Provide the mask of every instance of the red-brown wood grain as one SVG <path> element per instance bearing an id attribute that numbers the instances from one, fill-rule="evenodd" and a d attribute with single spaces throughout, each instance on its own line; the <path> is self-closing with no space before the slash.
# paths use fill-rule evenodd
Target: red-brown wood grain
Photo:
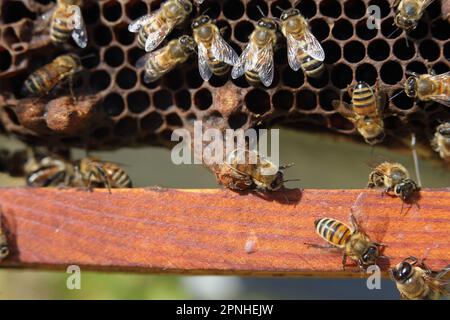
<path id="1" fill-rule="evenodd" d="M 390 258 L 382 262 L 383 269 L 409 256 L 426 257 L 426 261 L 432 269 L 437 270 L 450 263 L 450 190 L 423 190 L 417 206 L 406 205 L 402 213 L 400 199 L 381 195 L 380 191 L 368 190 L 289 190 L 268 198 L 255 194 L 242 195 L 228 190 L 116 189 L 110 194 L 104 190 L 93 191 L 17 188 L 2 188 L 0 192 L 0 202 L 3 214 L 2 220 L 12 251 L 11 255 L 1 263 L 2 267 L 62 268 L 73 263 L 87 269 L 111 271 L 117 270 L 154 272 L 216 274 L 348 276 L 362 276 L 351 269 L 343 272 L 340 253 L 305 246 L 304 242 L 323 243 L 314 231 L 314 220 L 321 217 L 332 217 L 347 223 L 351 206 L 358 200 L 356 206 L 362 213 L 357 216 L 370 237 L 387 245 L 384 254 Z"/>

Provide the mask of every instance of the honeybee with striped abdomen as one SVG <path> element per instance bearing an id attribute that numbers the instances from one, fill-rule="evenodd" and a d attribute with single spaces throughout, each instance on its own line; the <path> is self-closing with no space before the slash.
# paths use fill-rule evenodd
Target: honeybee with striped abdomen
<path id="1" fill-rule="evenodd" d="M 440 157 L 446 161 L 450 162 L 450 122 L 445 122 L 447 123 L 440 124 L 436 129 L 436 131 L 433 138 L 431 142 L 431 144 L 434 150 L 435 151 L 439 153 Z"/>
<path id="2" fill-rule="evenodd" d="M 0 210 L 0 262 L 9 255 L 10 252 L 9 249 L 6 236 L 3 230 L 2 225 L 2 213 Z"/>
<path id="3" fill-rule="evenodd" d="M 65 54 L 56 58 L 50 63 L 33 72 L 25 81 L 20 92 L 24 96 L 38 96 L 47 94 L 59 84 L 66 80 L 71 80 L 75 73 L 79 72 L 81 69 L 81 61 L 79 57 L 74 54 Z"/>
<path id="4" fill-rule="evenodd" d="M 132 184 L 131 180 L 127 173 L 118 165 L 114 163 L 101 161 L 95 158 L 89 157 L 85 157 L 75 163 L 75 167 L 78 174 L 75 174 L 74 180 L 77 185 L 81 183 L 85 186 L 89 188 L 93 186 L 96 187 L 106 187 L 110 191 L 111 188 L 131 188 Z"/>
<path id="5" fill-rule="evenodd" d="M 449 265 L 439 272 L 434 274 L 423 262 L 419 265 L 417 265 L 418 259 L 414 257 L 409 257 L 390 270 L 390 274 L 396 285 L 400 293 L 401 299 L 408 300 L 437 300 L 441 298 L 450 296 L 450 282 L 443 279 L 446 274 L 450 271 L 450 265 Z"/>
<path id="6" fill-rule="evenodd" d="M 416 182 L 411 179 L 408 170 L 402 165 L 398 163 L 393 163 L 385 161 L 376 166 L 369 176 L 368 188 L 384 188 L 386 193 L 400 197 L 404 201 L 409 201 L 415 192 L 420 190 Z"/>
<path id="7" fill-rule="evenodd" d="M 194 51 L 195 43 L 192 37 L 184 35 L 178 39 L 172 40 L 164 47 L 153 52 L 151 52 L 143 56 L 137 61 L 136 66 L 138 68 L 145 67 L 144 81 L 147 83 L 155 81 L 173 69 L 178 65 L 184 63 Z"/>
<path id="8" fill-rule="evenodd" d="M 191 12 L 192 10 L 192 3 L 188 0 L 167 0 L 166 2 L 162 3 L 161 8 L 150 14 L 145 15 L 130 23 L 128 30 L 134 33 L 138 32 L 138 46 L 148 52 L 152 51 L 158 47 L 159 45 L 173 29 L 176 26 L 184 22 Z"/>
<path id="9" fill-rule="evenodd" d="M 229 153 L 226 160 L 226 167 L 230 169 L 227 174 L 231 177 L 230 182 L 227 187 L 234 190 L 253 190 L 251 189 L 274 191 L 281 189 L 287 180 L 284 180 L 283 170 L 291 166 L 292 165 L 282 166 L 279 167 L 263 156 L 254 150 L 239 149 L 239 148 Z"/>
<path id="10" fill-rule="evenodd" d="M 211 18 L 205 15 L 202 15 L 193 21 L 192 26 L 194 39 L 198 47 L 198 65 L 200 74 L 203 80 L 208 81 L 213 74 L 221 76 L 227 73 L 231 65 L 236 64 L 239 58 L 234 50 L 223 38 L 218 27 L 212 22 Z"/>
<path id="11" fill-rule="evenodd" d="M 253 85 L 257 85 L 261 82 L 267 87 L 271 85 L 274 77 L 274 49 L 277 39 L 277 24 L 275 20 L 270 18 L 261 18 L 258 22 L 250 37 L 249 43 L 244 50 L 232 70 L 232 78 L 235 79 L 245 74 L 247 81 Z"/>
<path id="12" fill-rule="evenodd" d="M 408 97 L 415 98 L 421 101 L 434 101 L 442 104 L 450 108 L 450 71 L 443 74 L 437 75 L 431 72 L 433 74 L 425 74 L 419 75 L 415 73 L 409 73 L 412 75 L 406 80 L 405 87 L 405 91 Z"/>
<path id="13" fill-rule="evenodd" d="M 35 32 L 42 30 L 50 23 L 50 37 L 53 43 L 60 45 L 66 43 L 71 36 L 75 42 L 79 47 L 84 48 L 87 46 L 87 34 L 85 24 L 82 15 L 80 7 L 82 0 L 58 0 L 55 6 L 40 17 L 36 23 Z"/>
<path id="14" fill-rule="evenodd" d="M 361 198 L 362 193 L 356 201 L 356 204 L 352 206 L 350 215 L 351 227 L 342 222 L 332 218 L 323 218 L 315 220 L 315 225 L 316 233 L 323 239 L 328 242 L 328 245 L 307 244 L 311 246 L 327 249 L 337 248 L 343 251 L 342 264 L 343 268 L 345 270 L 347 258 L 348 257 L 355 261 L 361 269 L 364 269 L 371 265 L 374 265 L 381 256 L 381 250 L 382 244 L 372 241 L 369 237 L 363 230 L 355 215 L 362 210 L 356 206 Z"/>
<path id="15" fill-rule="evenodd" d="M 396 26 L 406 31 L 411 31 L 417 27 L 418 23 L 426 9 L 434 0 L 395 0 L 391 7 L 396 7 L 396 15 L 394 21 Z"/>
<path id="16" fill-rule="evenodd" d="M 307 20 L 303 17 L 298 9 L 292 8 L 282 12 L 280 19 L 281 27 L 281 31 L 287 40 L 288 63 L 293 70 L 297 71 L 301 68 L 308 77 L 319 77 L 322 73 L 324 69 L 323 61 L 325 60 L 325 54 L 323 48 L 319 42 L 309 29 Z"/>
<path id="17" fill-rule="evenodd" d="M 360 133 L 367 143 L 372 145 L 381 142 L 385 136 L 384 130 L 383 111 L 385 100 L 385 96 L 381 93 L 377 82 L 374 89 L 369 84 L 360 81 L 352 87 L 349 87 L 349 94 L 351 97 L 351 106 L 343 101 L 338 101 L 336 100 L 332 102 L 334 107 L 337 108 L 342 105 L 344 110 L 339 110 L 342 115 L 354 123 L 358 132 Z"/>
<path id="18" fill-rule="evenodd" d="M 26 180 L 28 186 L 39 187 L 50 187 L 67 186 L 71 186 L 72 178 L 75 172 L 74 166 L 70 162 L 60 157 L 54 156 L 47 156 L 38 161 L 36 169 L 27 175 Z"/>

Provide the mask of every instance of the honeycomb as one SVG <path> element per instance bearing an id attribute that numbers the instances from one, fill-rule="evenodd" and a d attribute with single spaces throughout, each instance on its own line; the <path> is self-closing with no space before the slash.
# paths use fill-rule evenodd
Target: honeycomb
<path id="1" fill-rule="evenodd" d="M 285 48 L 282 40 L 275 53 L 276 70 L 273 84 L 267 89 L 250 87 L 243 77 L 232 81 L 230 75 L 215 77 L 204 83 L 197 70 L 196 55 L 155 83 L 146 84 L 143 80 L 143 70 L 137 70 L 133 65 L 145 52 L 137 47 L 136 35 L 127 31 L 128 24 L 138 17 L 158 8 L 162 1 L 118 0 L 84 1 L 82 9 L 88 31 L 89 43 L 87 48 L 79 49 L 73 43 L 66 48 L 57 48 L 44 36 L 30 36 L 33 20 L 52 5 L 51 0 L 1 1 L 0 48 L 0 91 L 1 119 L 5 130 L 29 142 L 89 148 L 114 148 L 134 144 L 157 144 L 169 140 L 173 129 L 188 126 L 194 119 L 221 118 L 231 129 L 286 124 L 302 129 L 326 130 L 350 136 L 358 135 L 353 125 L 333 108 L 332 101 L 336 99 L 351 100 L 345 88 L 357 79 L 373 85 L 378 79 L 386 94 L 392 96 L 401 90 L 406 70 L 426 74 L 428 64 L 438 73 L 449 72 L 450 46 L 450 28 L 441 11 L 441 1 L 436 0 L 427 9 L 417 28 L 409 34 L 409 42 L 401 31 L 396 32 L 393 23 L 394 13 L 388 0 L 302 0 L 296 6 L 309 21 L 313 34 L 321 41 L 326 53 L 326 72 L 318 79 L 307 79 L 301 71 L 295 72 L 288 67 Z M 60 108 L 49 108 L 55 96 L 36 101 L 19 98 L 20 86 L 31 71 L 69 50 L 87 58 L 83 59 L 84 70 L 77 79 L 74 88 L 78 101 L 90 104 L 82 116 L 72 118 L 70 101 Z M 280 17 L 280 8 L 289 8 L 295 1 L 230 0 L 218 1 L 207 0 L 192 12 L 192 18 L 208 9 L 207 14 L 216 20 L 219 28 L 224 28 L 224 38 L 241 54 L 256 21 L 262 17 L 258 7 L 268 16 Z M 416 104 L 404 94 L 400 94 L 385 105 L 386 144 L 415 132 L 426 145 L 438 123 L 450 119 L 450 108 L 437 104 Z M 368 29 L 366 12 L 369 5 L 378 5 L 381 9 L 381 29 Z M 192 32 L 187 23 L 172 32 L 167 40 Z M 64 128 L 49 125 L 51 118 L 68 117 Z M 80 125 L 77 121 L 87 121 L 88 125 Z M 30 112 L 27 106 L 33 106 L 34 113 Z M 61 94 L 68 95 L 67 87 Z"/>

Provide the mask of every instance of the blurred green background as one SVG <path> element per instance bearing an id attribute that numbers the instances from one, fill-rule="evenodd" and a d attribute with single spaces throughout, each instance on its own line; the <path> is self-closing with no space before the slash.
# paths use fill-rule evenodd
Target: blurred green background
<path id="1" fill-rule="evenodd" d="M 192 299 L 264 298 L 285 299 L 399 299 L 393 282 L 383 279 L 382 290 L 367 290 L 365 278 L 348 280 L 338 279 L 286 278 L 249 278 L 209 276 L 196 276 L 184 277 L 180 276 L 82 272 L 81 290 L 66 290 L 66 280 L 68 275 L 63 272 L 51 272 L 24 270 L 2 270 L 0 272 L 0 299 Z M 381 147 L 372 148 L 368 145 L 336 140 L 332 135 L 313 134 L 282 129 L 280 133 L 280 162 L 296 164 L 285 173 L 288 178 L 300 178 L 301 182 L 290 182 L 287 187 L 318 188 L 365 188 L 370 170 L 368 163 L 376 161 L 378 156 L 403 163 L 414 177 L 414 169 L 411 155 L 395 153 Z M 170 160 L 170 150 L 150 147 L 137 149 L 124 149 L 114 152 L 92 152 L 102 159 L 123 163 L 135 186 L 157 186 L 177 188 L 218 188 L 217 184 L 212 174 L 199 165 L 189 165 L 175 166 Z M 438 162 L 420 161 L 423 186 L 428 187 L 450 187 L 450 174 Z M 23 184 L 23 180 L 10 178 L 3 175 L 0 179 L 1 186 Z M 12 148 L 21 148 L 20 144 L 13 140 L 2 137 L 0 142 L 3 147 Z M 83 156 L 85 151 L 77 150 L 74 154 L 75 158 Z"/>

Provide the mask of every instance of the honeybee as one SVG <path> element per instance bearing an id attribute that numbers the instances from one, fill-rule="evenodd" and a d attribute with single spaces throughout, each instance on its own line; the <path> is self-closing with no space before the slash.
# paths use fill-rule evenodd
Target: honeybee
<path id="1" fill-rule="evenodd" d="M 2 213 L 0 210 L 0 262 L 4 259 L 9 255 L 9 250 L 7 242 L 7 239 L 2 227 Z"/>
<path id="2" fill-rule="evenodd" d="M 155 81 L 173 69 L 178 65 L 184 63 L 189 57 L 194 50 L 195 43 L 192 37 L 184 35 L 178 39 L 171 40 L 166 46 L 153 52 L 151 52 L 141 57 L 136 63 L 137 68 L 145 67 L 144 81 L 147 83 Z"/>
<path id="3" fill-rule="evenodd" d="M 280 19 L 281 19 L 281 31 L 287 40 L 288 62 L 291 68 L 295 71 L 297 71 L 301 68 L 308 77 L 319 77 L 322 73 L 324 69 L 323 61 L 325 60 L 325 54 L 323 48 L 319 42 L 309 29 L 307 20 L 301 15 L 300 11 L 294 8 L 292 8 L 282 12 Z"/>
<path id="4" fill-rule="evenodd" d="M 397 0 L 391 5 L 396 8 L 396 15 L 394 21 L 396 26 L 406 31 L 410 31 L 416 28 L 425 10 L 434 0 Z"/>
<path id="5" fill-rule="evenodd" d="M 72 81 L 73 75 L 82 70 L 80 58 L 74 54 L 65 54 L 56 58 L 50 63 L 33 72 L 25 81 L 20 92 L 24 96 L 38 96 L 47 94 L 60 83 L 66 80 Z"/>
<path id="6" fill-rule="evenodd" d="M 194 39 L 198 47 L 198 62 L 200 74 L 203 80 L 208 81 L 213 74 L 220 76 L 226 74 L 230 67 L 228 66 L 236 64 L 239 58 L 238 56 L 231 46 L 223 39 L 217 26 L 212 22 L 211 18 L 205 15 L 202 15 L 193 21 L 192 26 Z"/>
<path id="7" fill-rule="evenodd" d="M 405 259 L 395 267 L 390 270 L 390 276 L 395 282 L 398 290 L 399 290 L 401 299 L 408 300 L 437 300 L 443 297 L 450 296 L 449 285 L 450 287 L 450 282 L 443 279 L 446 274 L 450 271 L 450 265 L 446 266 L 443 270 L 438 273 L 433 275 L 433 272 L 422 261 L 421 266 L 417 265 L 418 259 L 412 256 Z"/>
<path id="8" fill-rule="evenodd" d="M 368 188 L 384 188 L 386 193 L 400 197 L 404 201 L 409 201 L 415 192 L 420 190 L 416 182 L 411 179 L 408 170 L 402 165 L 398 163 L 393 163 L 385 161 L 376 166 L 369 176 Z"/>
<path id="9" fill-rule="evenodd" d="M 82 0 L 57 0 L 57 3 L 48 11 L 41 16 L 36 23 L 35 32 L 40 31 L 50 23 L 50 38 L 54 44 L 61 45 L 67 42 L 71 36 L 75 42 L 79 47 L 84 48 L 87 46 L 87 34 L 85 24 L 82 15 L 80 7 Z"/>
<path id="10" fill-rule="evenodd" d="M 447 122 L 440 125 L 436 128 L 436 131 L 434 136 L 431 142 L 432 147 L 434 151 L 438 152 L 441 158 L 445 160 L 450 162 L 450 122 Z"/>
<path id="11" fill-rule="evenodd" d="M 244 74 L 248 82 L 254 85 L 258 85 L 261 82 L 267 87 L 271 85 L 274 75 L 274 49 L 277 39 L 276 33 L 277 29 L 277 24 L 275 20 L 266 17 L 259 20 L 254 30 L 250 36 L 249 42 L 234 66 L 231 74 L 233 79 L 236 79 Z"/>
<path id="12" fill-rule="evenodd" d="M 138 32 L 138 46 L 148 52 L 152 51 L 158 47 L 159 45 L 173 29 L 176 26 L 184 22 L 191 12 L 192 10 L 192 3 L 188 0 L 168 0 L 162 4 L 160 9 L 150 14 L 145 15 L 137 19 L 129 24 L 128 29 L 129 31 L 134 33 Z"/>
<path id="13" fill-rule="evenodd" d="M 37 164 L 37 168 L 26 176 L 26 182 L 28 186 L 37 187 L 48 187 L 67 186 L 71 186 L 72 180 L 75 173 L 75 169 L 72 163 L 62 158 L 54 156 L 48 156 L 41 159 Z"/>
<path id="14" fill-rule="evenodd" d="M 336 100 L 332 102 L 333 106 L 337 109 L 340 105 L 344 106 L 343 110 L 338 110 L 341 114 L 352 122 L 353 122 L 357 130 L 368 144 L 372 145 L 381 142 L 385 137 L 382 111 L 385 101 L 385 96 L 380 91 L 377 83 L 374 89 L 364 82 L 359 81 L 354 87 L 349 87 L 349 94 L 351 97 L 351 106 L 343 101 L 338 101 Z"/>
<path id="15" fill-rule="evenodd" d="M 415 73 L 408 73 L 412 75 L 406 80 L 406 81 L 404 90 L 408 97 L 415 98 L 421 101 L 434 101 L 442 104 L 450 108 L 450 71 L 443 74 L 437 75 L 431 72 L 433 74 L 425 74 L 419 75 Z"/>
<path id="16" fill-rule="evenodd" d="M 357 209 L 354 204 L 351 209 L 350 219 L 351 223 L 351 228 L 342 222 L 332 218 L 324 218 L 318 219 L 314 222 L 316 233 L 323 239 L 328 242 L 328 245 L 306 244 L 310 246 L 326 249 L 330 249 L 337 248 L 343 251 L 342 264 L 344 271 L 346 266 L 347 258 L 348 257 L 355 261 L 361 269 L 366 269 L 368 266 L 376 264 L 377 260 L 382 257 L 381 254 L 381 250 L 382 244 L 372 241 L 366 233 L 362 229 L 355 215 Z M 362 196 L 359 196 L 356 202 L 360 200 Z"/>
<path id="17" fill-rule="evenodd" d="M 114 163 L 101 161 L 95 158 L 89 157 L 85 157 L 75 163 L 75 170 L 80 173 L 75 175 L 74 182 L 78 185 L 81 183 L 89 188 L 92 186 L 97 187 L 106 187 L 110 191 L 111 188 L 132 188 L 132 183 L 130 178 L 128 175 L 121 167 Z"/>
<path id="18" fill-rule="evenodd" d="M 281 189 L 287 180 L 284 180 L 283 170 L 291 166 L 292 165 L 281 166 L 279 167 L 258 153 L 257 151 L 253 150 L 240 149 L 238 148 L 229 153 L 226 160 L 226 166 L 231 169 L 229 174 L 232 181 L 227 185 L 230 189 L 242 191 L 256 189 L 266 191 L 275 191 Z"/>

